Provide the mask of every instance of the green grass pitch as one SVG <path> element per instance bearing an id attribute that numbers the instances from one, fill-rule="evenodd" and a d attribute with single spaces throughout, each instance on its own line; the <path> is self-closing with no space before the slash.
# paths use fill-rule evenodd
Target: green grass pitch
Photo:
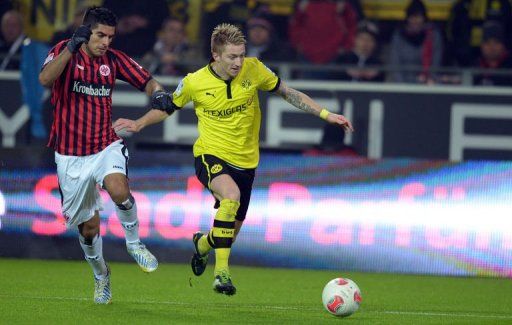
<path id="1" fill-rule="evenodd" d="M 390 324 L 512 324 L 512 283 L 509 279 L 467 278 L 302 270 L 279 269 L 232 266 L 233 280 L 238 290 L 237 294 L 231 297 L 215 294 L 211 287 L 213 274 L 210 266 L 202 277 L 193 276 L 187 264 L 162 264 L 154 274 L 143 274 L 134 263 L 111 263 L 113 300 L 111 305 L 102 306 L 93 304 L 93 280 L 91 270 L 85 261 L 55 261 L 0 259 L 0 324 L 105 324 L 112 323 L 135 324 L 226 324 L 327 324 L 331 323 Z M 348 318 L 339 318 L 329 315 L 321 305 L 321 293 L 324 285 L 331 279 L 340 276 L 351 278 L 361 287 L 363 302 L 359 311 Z"/>

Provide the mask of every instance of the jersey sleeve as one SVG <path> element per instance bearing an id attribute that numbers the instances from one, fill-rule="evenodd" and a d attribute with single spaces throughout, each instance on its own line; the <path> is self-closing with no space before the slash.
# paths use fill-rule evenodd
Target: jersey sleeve
<path id="1" fill-rule="evenodd" d="M 175 90 L 173 94 L 173 102 L 177 109 L 179 109 L 185 106 L 186 104 L 192 100 L 192 93 L 193 91 L 191 85 L 189 76 L 187 76 L 181 80 Z"/>
<path id="2" fill-rule="evenodd" d="M 50 62 L 58 56 L 65 48 L 68 40 L 65 40 L 58 43 L 52 48 L 50 50 L 42 66 L 41 65 L 41 70 Z"/>
<path id="3" fill-rule="evenodd" d="M 280 78 L 271 70 L 260 61 L 256 59 L 257 68 L 257 73 L 259 77 L 259 81 L 258 88 L 259 90 L 268 91 L 275 91 L 279 86 L 280 82 Z"/>
<path id="4" fill-rule="evenodd" d="M 121 51 L 113 50 L 113 52 L 116 58 L 115 63 L 117 67 L 118 72 L 116 76 L 117 79 L 124 81 L 130 84 L 141 91 L 144 91 L 146 85 L 152 78 L 150 73 L 131 58 L 127 55 Z"/>

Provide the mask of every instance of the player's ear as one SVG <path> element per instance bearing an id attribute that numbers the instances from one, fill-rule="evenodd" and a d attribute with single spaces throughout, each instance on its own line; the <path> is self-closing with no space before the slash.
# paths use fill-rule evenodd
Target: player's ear
<path id="1" fill-rule="evenodd" d="M 212 51 L 212 57 L 215 61 L 219 61 L 220 59 L 220 54 L 217 53 Z"/>

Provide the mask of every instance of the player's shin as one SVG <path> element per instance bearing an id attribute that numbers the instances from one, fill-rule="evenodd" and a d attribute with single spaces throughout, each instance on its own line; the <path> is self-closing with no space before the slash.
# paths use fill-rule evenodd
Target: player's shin
<path id="1" fill-rule="evenodd" d="M 220 202 L 220 206 L 215 216 L 213 227 L 209 235 L 212 238 L 215 249 L 216 262 L 215 267 L 215 274 L 223 270 L 227 272 L 230 252 L 235 230 L 235 217 L 240 204 L 239 202 L 227 199 L 225 199 Z"/>
<path id="2" fill-rule="evenodd" d="M 80 233 L 79 238 L 80 245 L 84 253 L 86 261 L 90 264 L 97 279 L 106 276 L 108 272 L 107 268 L 102 252 L 102 239 L 99 234 L 95 235 L 92 239 L 83 237 Z"/>
<path id="3" fill-rule="evenodd" d="M 137 244 L 139 241 L 139 227 L 137 215 L 137 206 L 135 201 L 131 193 L 128 198 L 123 202 L 119 204 L 116 204 L 116 211 L 122 226 L 124 230 L 126 242 L 127 245 L 133 244 Z"/>
<path id="4" fill-rule="evenodd" d="M 140 240 L 139 235 L 139 227 L 137 215 L 137 206 L 133 197 L 129 195 L 128 199 L 121 203 L 116 205 L 116 210 L 125 233 L 127 250 L 128 252 L 144 272 L 152 272 L 156 270 L 158 266 L 158 261 L 154 255 L 150 252 Z"/>

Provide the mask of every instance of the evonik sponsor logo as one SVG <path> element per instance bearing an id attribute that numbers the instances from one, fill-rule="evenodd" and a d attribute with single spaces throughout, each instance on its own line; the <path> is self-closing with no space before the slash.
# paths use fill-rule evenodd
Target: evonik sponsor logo
<path id="1" fill-rule="evenodd" d="M 102 85 L 95 84 L 85 83 L 78 81 L 74 81 L 72 89 L 72 91 L 78 93 L 91 96 L 106 97 L 110 96 L 111 92 L 111 88 L 107 88 Z"/>

